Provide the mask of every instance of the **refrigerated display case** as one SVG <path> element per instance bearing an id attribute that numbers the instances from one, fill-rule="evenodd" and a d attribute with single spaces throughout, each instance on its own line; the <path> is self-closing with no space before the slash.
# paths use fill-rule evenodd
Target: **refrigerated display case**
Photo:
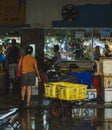
<path id="1" fill-rule="evenodd" d="M 54 28 L 52 29 L 45 29 L 45 34 L 44 51 L 45 57 L 52 57 L 53 55 L 53 46 L 57 44 L 60 46 L 60 50 L 62 61 L 67 61 L 84 60 L 94 60 L 94 50 L 96 46 L 99 46 L 101 55 L 103 57 L 107 56 L 105 54 L 105 50 L 106 50 L 105 46 L 108 46 L 109 48 L 109 55 L 111 58 L 112 52 L 112 28 L 68 28 Z"/>
<path id="2" fill-rule="evenodd" d="M 51 58 L 53 57 L 53 49 L 54 45 L 58 44 L 60 48 L 61 58 L 62 62 L 61 67 L 61 71 L 65 73 L 67 73 L 71 71 L 74 72 L 74 71 L 77 72 L 87 71 L 96 72 L 98 68 L 96 65 L 96 69 L 94 69 L 94 65 L 96 61 L 94 55 L 95 57 L 95 48 L 97 48 L 98 46 L 100 53 L 100 57 L 111 57 L 112 55 L 112 28 L 104 28 L 84 27 L 80 28 L 78 27 L 76 28 L 59 28 L 45 29 L 44 52 L 44 57 Z M 74 66 L 77 66 L 77 68 L 75 67 L 70 68 L 71 64 Z M 106 55 L 106 52 L 110 52 L 108 53 Z M 108 46 L 108 48 L 105 47 Z M 97 62 L 99 62 L 98 60 Z"/>

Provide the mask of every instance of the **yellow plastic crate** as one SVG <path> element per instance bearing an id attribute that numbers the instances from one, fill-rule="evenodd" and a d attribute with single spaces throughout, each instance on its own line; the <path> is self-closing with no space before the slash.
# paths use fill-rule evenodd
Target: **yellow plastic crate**
<path id="1" fill-rule="evenodd" d="M 45 93 L 46 98 L 47 97 L 54 98 L 58 98 L 58 92 L 57 88 L 58 86 L 56 85 L 60 83 L 58 82 L 51 82 L 49 83 L 44 83 Z"/>
<path id="2" fill-rule="evenodd" d="M 58 98 L 58 94 L 59 96 L 58 92 L 59 88 L 61 88 L 65 87 L 63 88 L 68 87 L 72 87 L 76 84 L 72 83 L 66 82 L 50 82 L 48 83 L 44 83 L 45 93 L 46 98 L 47 97 L 54 98 Z"/>
<path id="3" fill-rule="evenodd" d="M 74 84 L 72 87 L 72 85 L 64 87 L 63 86 L 59 87 L 58 88 L 58 98 L 62 100 L 69 100 L 67 101 L 72 100 L 76 100 L 85 99 L 86 98 L 87 86 L 87 85 L 78 84 Z"/>
<path id="4" fill-rule="evenodd" d="M 58 93 L 58 98 L 62 100 L 76 100 L 77 98 L 77 88 L 73 87 L 70 88 L 66 87 L 68 88 L 61 87 L 63 88 L 59 88 Z"/>
<path id="5" fill-rule="evenodd" d="M 46 83 L 44 84 L 45 90 L 45 96 L 47 97 L 54 98 L 58 98 L 62 100 L 71 100 L 84 99 L 86 98 L 87 86 L 88 85 L 77 84 L 66 82 L 49 82 L 51 83 Z"/>
<path id="6" fill-rule="evenodd" d="M 77 99 L 86 99 L 87 90 L 87 86 L 89 85 L 86 85 L 80 84 L 78 88 Z"/>

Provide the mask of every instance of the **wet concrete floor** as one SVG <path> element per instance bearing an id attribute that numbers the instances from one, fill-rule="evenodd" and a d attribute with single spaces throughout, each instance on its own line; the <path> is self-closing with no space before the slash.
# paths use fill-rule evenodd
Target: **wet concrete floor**
<path id="1" fill-rule="evenodd" d="M 66 118 L 63 117 L 63 115 L 60 117 L 54 117 L 51 113 L 51 103 L 53 99 L 48 99 L 44 98 L 40 100 L 41 99 L 37 96 L 33 96 L 31 102 L 31 108 L 26 110 L 20 110 L 14 115 L 14 119 L 6 124 L 0 126 L 0 130 L 112 130 L 112 103 L 104 103 L 101 101 L 97 101 L 92 103 L 88 103 L 82 106 L 72 107 L 72 110 L 67 113 Z M 3 95 L 1 96 L 0 97 L 0 110 L 7 110 L 11 108 L 18 108 L 19 106 L 20 97 L 16 95 Z"/>

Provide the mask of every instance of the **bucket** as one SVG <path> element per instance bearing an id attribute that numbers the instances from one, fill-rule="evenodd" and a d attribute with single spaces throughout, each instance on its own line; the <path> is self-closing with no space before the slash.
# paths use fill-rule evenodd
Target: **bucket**
<path id="1" fill-rule="evenodd" d="M 96 88 L 97 92 L 97 96 L 101 96 L 101 75 L 93 75 L 93 87 Z"/>

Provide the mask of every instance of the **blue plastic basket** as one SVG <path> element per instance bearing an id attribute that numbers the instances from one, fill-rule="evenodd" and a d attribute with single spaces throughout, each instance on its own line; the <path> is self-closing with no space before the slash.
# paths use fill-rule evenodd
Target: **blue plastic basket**
<path id="1" fill-rule="evenodd" d="M 77 75 L 79 77 L 85 77 L 92 78 L 92 72 L 71 72 L 68 74 L 73 75 Z"/>
<path id="2" fill-rule="evenodd" d="M 84 78 L 78 78 L 78 82 L 79 84 L 83 84 L 88 85 L 87 89 L 91 89 L 92 87 L 92 80 Z"/>
<path id="3" fill-rule="evenodd" d="M 79 84 L 83 84 L 88 85 L 88 89 L 91 89 L 92 87 L 92 73 L 90 72 L 70 72 L 71 75 L 73 75 L 77 76 L 77 80 Z"/>

